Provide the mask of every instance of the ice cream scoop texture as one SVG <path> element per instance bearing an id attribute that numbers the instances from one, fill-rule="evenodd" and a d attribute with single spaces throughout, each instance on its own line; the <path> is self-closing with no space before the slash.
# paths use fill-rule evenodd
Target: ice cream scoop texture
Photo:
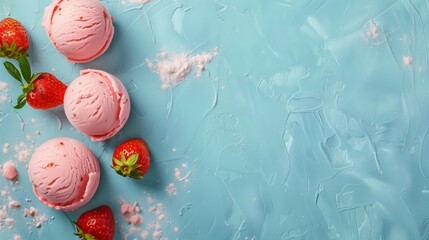
<path id="1" fill-rule="evenodd" d="M 90 137 L 92 141 L 102 141 L 111 138 L 120 130 L 121 130 L 127 121 L 130 113 L 130 102 L 128 93 L 121 81 L 114 76 L 104 71 L 92 69 L 81 70 L 81 75 L 71 82 L 66 91 L 64 99 L 64 109 L 67 117 L 71 124 L 83 133 Z"/>
<path id="2" fill-rule="evenodd" d="M 51 4 L 45 8 L 45 11 L 42 24 L 55 48 L 66 57 L 69 61 L 79 63 L 92 61 L 100 56 L 108 49 L 113 37 L 114 29 L 111 15 L 102 3 L 98 0 L 53 0 Z"/>
<path id="3" fill-rule="evenodd" d="M 85 145 L 79 141 L 69 138 L 56 138 L 47 141 L 38 147 L 33 154 L 28 166 L 28 171 L 33 190 L 39 200 L 48 206 L 60 210 L 69 211 L 76 210 L 90 201 L 98 188 L 100 175 L 100 167 L 98 161 L 90 149 Z"/>

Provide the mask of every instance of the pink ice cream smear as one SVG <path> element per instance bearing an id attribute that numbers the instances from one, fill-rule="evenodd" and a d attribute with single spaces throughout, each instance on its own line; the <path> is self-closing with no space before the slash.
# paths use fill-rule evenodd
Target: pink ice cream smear
<path id="1" fill-rule="evenodd" d="M 32 156 L 28 166 L 28 171 L 33 190 L 39 200 L 48 206 L 59 210 L 72 211 L 88 203 L 95 193 L 99 184 L 100 170 L 98 161 L 90 149 L 80 142 L 76 140 L 68 138 L 55 138 L 44 143 L 36 149 Z"/>
<path id="2" fill-rule="evenodd" d="M 102 141 L 113 137 L 125 124 L 128 119 L 130 112 L 130 102 L 128 92 L 119 79 L 109 73 L 99 70 L 87 69 L 81 71 L 81 75 L 72 82 L 67 88 L 64 99 L 64 109 L 67 117 L 71 124 L 80 131 L 91 138 L 92 141 Z"/>
<path id="3" fill-rule="evenodd" d="M 54 0 L 45 10 L 42 24 L 55 48 L 61 53 L 66 56 L 69 61 L 80 63 L 81 62 L 87 62 L 93 60 L 103 54 L 109 46 L 112 40 L 114 32 L 114 28 L 112 22 L 112 18 L 109 12 L 99 0 Z"/>

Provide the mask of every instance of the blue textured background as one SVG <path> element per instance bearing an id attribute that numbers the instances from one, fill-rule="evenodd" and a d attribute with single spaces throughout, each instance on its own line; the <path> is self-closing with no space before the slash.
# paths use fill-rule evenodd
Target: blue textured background
<path id="1" fill-rule="evenodd" d="M 44 9 L 50 0 L 1 0 L 0 17 L 10 16 L 19 19 L 28 30 L 31 38 L 30 61 L 35 71 L 53 71 L 64 83 L 70 83 L 83 68 L 98 68 L 116 75 L 128 89 L 132 104 L 130 119 L 122 131 L 112 139 L 101 143 L 94 143 L 71 127 L 61 108 L 50 111 L 36 111 L 27 106 L 18 112 L 12 108 L 21 88 L 0 68 L 0 80 L 9 84 L 9 101 L 0 104 L 0 146 L 8 142 L 12 147 L 6 154 L 0 153 L 1 162 L 11 160 L 17 164 L 20 176 L 19 183 L 12 184 L 1 177 L 0 187 L 22 204 L 21 210 L 7 210 L 16 222 L 10 230 L 4 225 L 0 231 L 0 239 L 11 239 L 15 233 L 26 239 L 73 239 L 73 228 L 69 221 L 84 211 L 101 204 L 108 204 L 113 207 L 117 221 L 116 239 L 120 239 L 130 228 L 120 216 L 119 201 L 138 202 L 142 209 L 143 224 L 140 229 L 147 229 L 152 240 L 150 224 L 157 221 L 146 198 L 150 197 L 162 205 L 166 220 L 160 222 L 164 239 L 232 239 L 236 240 L 319 239 L 373 239 L 406 240 L 429 239 L 429 143 L 427 134 L 429 123 L 429 77 L 428 73 L 429 3 L 423 0 L 346 0 L 342 1 L 328 0 L 154 0 L 144 5 L 135 5 L 122 1 L 103 1 L 114 18 L 115 34 L 109 50 L 97 60 L 86 64 L 71 64 L 53 48 L 41 24 Z M 73 212 L 63 213 L 44 206 L 33 195 L 26 171 L 26 162 L 19 162 L 12 146 L 23 142 L 32 150 L 46 140 L 59 136 L 80 139 L 95 152 L 102 166 L 101 184 L 93 200 L 86 206 Z M 220 51 L 199 80 L 190 75 L 181 85 L 162 91 L 160 78 L 146 67 L 146 59 L 153 59 L 163 49 L 170 53 L 188 53 L 192 55 L 216 48 Z M 139 182 L 117 176 L 109 167 L 112 152 L 118 143 L 132 137 L 141 137 L 147 140 L 152 153 L 152 166 L 144 180 Z M 40 228 L 35 228 L 22 212 L 30 206 L 35 206 L 50 219 Z M 190 183 L 179 181 L 174 177 L 176 168 L 183 171 Z M 177 187 L 177 195 L 171 196 L 164 191 L 171 182 Z M 371 23 L 378 26 L 379 36 L 370 37 Z M 413 56 L 413 65 L 404 64 L 403 56 Z M 138 232 L 126 239 L 141 239 Z M 9 201 L 0 198 L 0 207 Z"/>

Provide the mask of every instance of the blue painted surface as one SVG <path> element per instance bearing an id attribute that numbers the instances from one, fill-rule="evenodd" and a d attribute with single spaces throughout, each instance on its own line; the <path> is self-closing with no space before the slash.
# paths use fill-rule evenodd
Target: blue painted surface
<path id="1" fill-rule="evenodd" d="M 125 1 L 103 1 L 114 18 L 115 35 L 109 50 L 97 60 L 84 64 L 71 64 L 55 50 L 41 26 L 43 11 L 50 0 L 1 0 L 0 17 L 10 16 L 21 20 L 31 36 L 30 62 L 35 71 L 52 71 L 67 84 L 77 77 L 80 69 L 97 68 L 112 73 L 120 79 L 128 89 L 132 104 L 130 119 L 122 131 L 108 141 L 96 143 L 71 127 L 61 108 L 49 111 L 36 111 L 27 106 L 18 112 L 12 108 L 20 89 L 4 69 L 0 69 L 1 82 L 8 82 L 10 91 L 0 93 L 9 97 L 8 101 L 0 103 L 0 147 L 7 143 L 11 145 L 7 153 L 0 152 L 1 163 L 11 159 L 18 166 L 19 182 L 14 184 L 0 178 L 0 191 L 21 203 L 21 209 L 7 211 L 16 221 L 12 228 L 1 226 L 0 239 L 10 239 L 17 233 L 25 239 L 73 239 L 73 228 L 68 219 L 76 219 L 81 212 L 102 204 L 109 204 L 114 210 L 117 223 L 116 239 L 141 239 L 145 233 L 151 239 L 157 223 L 164 239 L 340 239 L 344 240 L 365 239 L 413 240 L 429 238 L 429 142 L 427 134 L 429 123 L 429 80 L 428 76 L 429 3 L 423 0 L 343 1 L 281 0 L 151 1 L 143 5 L 131 4 Z M 42 205 L 32 192 L 26 171 L 26 162 L 17 161 L 19 149 L 32 150 L 45 141 L 55 137 L 72 137 L 82 141 L 93 150 L 100 162 L 102 170 L 100 187 L 92 201 L 80 210 L 63 213 Z M 201 79 L 190 75 L 175 88 L 162 91 L 160 78 L 146 66 L 146 59 L 155 59 L 161 49 L 174 54 L 208 52 L 217 47 L 219 53 L 207 67 Z M 118 177 L 110 168 L 111 155 L 117 143 L 132 137 L 142 137 L 147 141 L 152 153 L 152 167 L 142 182 Z M 144 222 L 133 235 L 120 214 L 119 205 L 122 200 L 139 203 Z M 33 205 L 50 220 L 37 229 L 29 217 L 23 218 L 23 210 Z M 177 194 L 170 196 L 165 190 L 170 183 L 177 187 Z M 165 216 L 164 221 L 157 220 L 156 205 Z M 7 204 L 9 199 L 0 197 L 0 207 Z M 412 65 L 403 61 L 406 56 L 412 56 Z M 181 179 L 175 176 L 178 171 L 184 175 Z"/>

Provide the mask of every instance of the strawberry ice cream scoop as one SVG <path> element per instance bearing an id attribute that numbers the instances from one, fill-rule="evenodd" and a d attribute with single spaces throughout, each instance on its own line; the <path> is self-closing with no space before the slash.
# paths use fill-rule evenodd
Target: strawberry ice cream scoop
<path id="1" fill-rule="evenodd" d="M 57 50 L 64 55 L 69 61 L 79 63 L 92 61 L 104 53 L 108 48 L 114 35 L 114 28 L 112 22 L 112 18 L 109 12 L 99 0 L 53 0 L 51 4 L 45 9 L 42 25 L 45 29 L 51 41 Z"/>
<path id="2" fill-rule="evenodd" d="M 99 185 L 100 169 L 98 161 L 90 149 L 80 142 L 76 140 L 68 138 L 56 138 L 48 141 L 39 146 L 32 155 L 28 167 L 28 171 L 33 190 L 39 200 L 48 206 L 58 210 L 71 211 L 79 208 L 89 202 L 95 193 Z"/>
<path id="3" fill-rule="evenodd" d="M 64 97 L 64 108 L 66 116 L 72 125 L 86 135 L 90 137 L 92 141 L 102 141 L 113 137 L 124 126 L 128 119 L 130 112 L 130 102 L 128 93 L 121 81 L 114 76 L 104 71 L 91 69 L 81 70 L 80 76 L 78 77 L 69 84 Z"/>

